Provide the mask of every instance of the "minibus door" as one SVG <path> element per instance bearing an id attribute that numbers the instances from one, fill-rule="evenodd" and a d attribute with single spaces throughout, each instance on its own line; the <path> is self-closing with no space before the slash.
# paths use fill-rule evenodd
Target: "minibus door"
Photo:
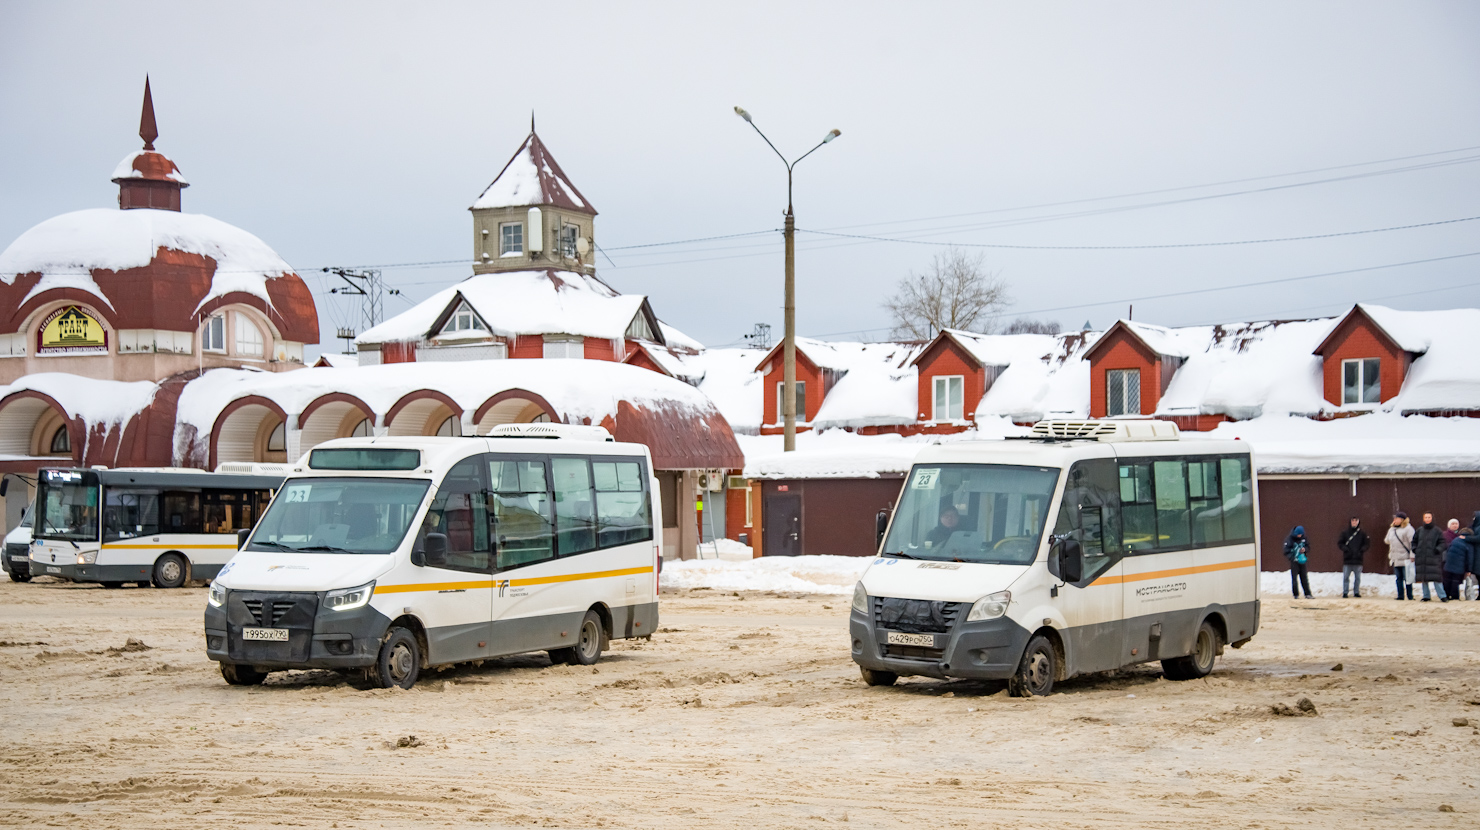
<path id="1" fill-rule="evenodd" d="M 491 631 L 490 610 L 492 557 L 489 521 L 481 460 L 475 457 L 460 462 L 452 468 L 439 486 L 424 523 L 421 544 L 425 550 L 425 569 L 432 572 L 437 589 L 421 611 L 427 628 L 428 660 L 433 663 L 461 662 L 488 656 Z M 432 534 L 440 534 L 444 544 L 427 546 L 427 538 Z"/>
<path id="2" fill-rule="evenodd" d="M 1067 626 L 1069 670 L 1078 673 L 1101 671 L 1120 667 L 1123 663 L 1120 658 L 1124 635 L 1122 579 L 1123 569 L 1115 462 L 1109 458 L 1078 461 L 1071 469 L 1055 526 L 1055 535 L 1071 536 L 1079 545 L 1083 562 L 1080 581 L 1058 587 L 1057 604 L 1064 616 Z M 1056 563 L 1050 558 L 1055 577 L 1060 575 Z"/>

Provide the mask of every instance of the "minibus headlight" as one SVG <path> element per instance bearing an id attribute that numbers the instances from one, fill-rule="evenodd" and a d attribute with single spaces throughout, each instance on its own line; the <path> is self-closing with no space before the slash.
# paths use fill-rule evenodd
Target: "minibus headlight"
<path id="1" fill-rule="evenodd" d="M 853 610 L 866 614 L 868 613 L 868 596 L 861 581 L 856 584 L 852 599 L 851 606 Z"/>
<path id="2" fill-rule="evenodd" d="M 974 603 L 967 617 L 967 621 L 989 620 L 1001 617 L 1006 613 L 1011 600 L 1011 591 L 1002 591 L 985 596 Z"/>
<path id="3" fill-rule="evenodd" d="M 81 565 L 89 565 L 95 563 L 97 555 L 97 550 L 79 553 L 76 558 L 76 564 Z"/>
<path id="4" fill-rule="evenodd" d="M 338 611 L 349 610 L 365 606 L 372 596 L 375 583 L 371 582 L 358 587 L 331 591 L 326 594 L 325 605 L 328 609 Z"/>
<path id="5" fill-rule="evenodd" d="M 215 582 L 212 582 L 209 587 L 208 598 L 208 603 L 214 607 L 221 607 L 225 604 L 227 589 Z"/>

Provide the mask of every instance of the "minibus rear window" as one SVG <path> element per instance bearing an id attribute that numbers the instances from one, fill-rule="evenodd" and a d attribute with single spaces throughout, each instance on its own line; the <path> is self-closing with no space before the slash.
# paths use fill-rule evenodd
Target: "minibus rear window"
<path id="1" fill-rule="evenodd" d="M 420 454 L 418 450 L 381 448 L 329 448 L 310 451 L 309 468 L 320 470 L 373 471 L 407 471 L 416 469 L 420 463 Z"/>

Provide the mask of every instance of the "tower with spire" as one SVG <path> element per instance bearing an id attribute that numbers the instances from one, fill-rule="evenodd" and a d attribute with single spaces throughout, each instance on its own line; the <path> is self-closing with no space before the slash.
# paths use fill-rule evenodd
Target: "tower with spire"
<path id="1" fill-rule="evenodd" d="M 169 210 L 179 212 L 181 208 L 181 191 L 188 183 L 172 160 L 155 150 L 154 143 L 158 134 L 149 80 L 146 76 L 139 134 L 144 142 L 143 149 L 127 155 L 116 169 L 112 181 L 119 185 L 119 207 L 124 210 L 143 208 Z"/>
<path id="2" fill-rule="evenodd" d="M 473 217 L 475 274 L 543 269 L 558 269 L 593 275 L 595 271 L 594 219 L 598 212 L 573 185 L 537 134 L 532 112 L 530 134 L 494 180 L 470 207 Z"/>

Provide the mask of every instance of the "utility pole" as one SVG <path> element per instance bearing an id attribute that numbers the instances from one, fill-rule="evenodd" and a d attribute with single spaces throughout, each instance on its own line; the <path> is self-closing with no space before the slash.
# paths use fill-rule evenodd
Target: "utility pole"
<path id="1" fill-rule="evenodd" d="M 348 268 L 324 267 L 322 272 L 337 274 L 346 284 L 330 289 L 330 293 L 343 295 L 360 296 L 362 300 L 361 305 L 363 330 L 367 330 L 379 324 L 383 319 L 383 297 L 387 292 L 391 295 L 400 295 L 400 289 L 385 290 L 380 269 L 371 269 L 357 270 Z"/>
<path id="2" fill-rule="evenodd" d="M 833 129 L 812 149 L 789 163 L 774 145 L 754 123 L 751 114 L 737 105 L 734 111 L 761 136 L 786 166 L 788 179 L 788 200 L 784 224 L 785 258 L 783 369 L 782 412 L 784 421 L 783 451 L 788 452 L 795 451 L 796 431 L 795 324 L 794 219 L 792 196 L 793 169 L 801 160 L 841 135 L 840 130 Z"/>

